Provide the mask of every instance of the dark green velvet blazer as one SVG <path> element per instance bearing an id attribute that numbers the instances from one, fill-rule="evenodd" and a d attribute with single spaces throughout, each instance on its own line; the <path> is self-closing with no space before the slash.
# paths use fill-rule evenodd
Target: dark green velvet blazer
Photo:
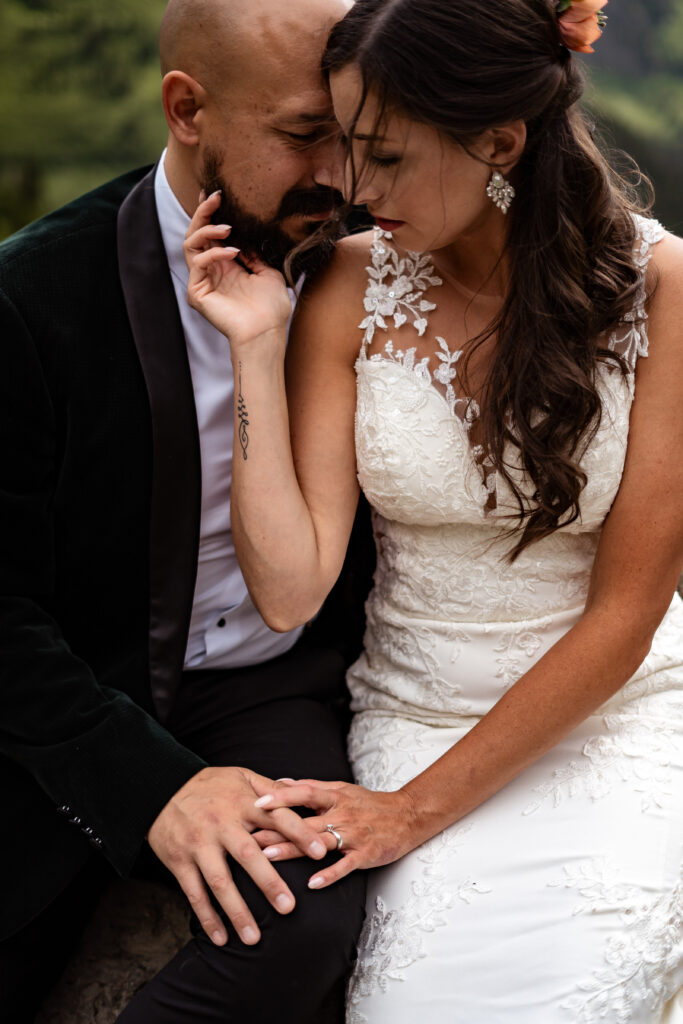
<path id="1" fill-rule="evenodd" d="M 204 762 L 173 739 L 163 724 L 180 681 L 196 575 L 201 489 L 199 447 L 193 393 L 183 333 L 156 215 L 152 170 L 128 173 L 19 232 L 0 247 L 0 787 L 5 825 L 0 861 L 3 886 L 0 938 L 11 934 L 47 906 L 97 848 L 122 876 L 131 871 L 151 822 L 170 797 Z M 359 648 L 363 601 L 372 567 L 367 512 L 362 510 L 345 570 L 316 627 L 320 642 L 334 646 L 350 661 Z"/>

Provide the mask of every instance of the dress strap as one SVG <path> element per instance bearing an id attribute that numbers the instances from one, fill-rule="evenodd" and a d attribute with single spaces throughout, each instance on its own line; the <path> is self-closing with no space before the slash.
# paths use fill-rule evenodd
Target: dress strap
<path id="1" fill-rule="evenodd" d="M 373 339 L 376 329 L 389 330 L 387 319 L 392 318 L 395 330 L 410 320 L 418 335 L 423 337 L 427 324 L 426 314 L 436 308 L 436 304 L 425 300 L 423 296 L 429 287 L 442 285 L 442 281 L 435 273 L 428 255 L 408 251 L 401 257 L 391 244 L 392 235 L 376 227 L 371 248 L 371 265 L 367 267 L 368 279 L 364 300 L 366 316 L 358 326 L 364 333 L 359 358 L 367 359 L 367 350 Z"/>
<path id="2" fill-rule="evenodd" d="M 634 253 L 635 264 L 640 271 L 640 280 L 632 309 L 608 337 L 608 348 L 624 359 L 631 373 L 635 372 L 638 357 L 647 357 L 649 349 L 647 326 L 648 315 L 645 308 L 647 296 L 646 277 L 654 245 L 660 241 L 666 233 L 665 228 L 656 220 L 639 215 L 634 215 L 636 234 Z"/>

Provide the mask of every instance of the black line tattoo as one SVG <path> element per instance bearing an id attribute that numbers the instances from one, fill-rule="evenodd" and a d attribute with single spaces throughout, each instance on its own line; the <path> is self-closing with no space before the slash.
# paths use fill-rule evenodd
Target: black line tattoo
<path id="1" fill-rule="evenodd" d="M 238 382 L 239 387 L 238 398 L 238 411 L 239 429 L 238 434 L 244 460 L 247 461 L 247 450 L 249 439 L 247 429 L 249 423 L 248 414 L 244 397 L 242 393 L 242 385 L 241 362 L 238 365 L 239 369 Z"/>

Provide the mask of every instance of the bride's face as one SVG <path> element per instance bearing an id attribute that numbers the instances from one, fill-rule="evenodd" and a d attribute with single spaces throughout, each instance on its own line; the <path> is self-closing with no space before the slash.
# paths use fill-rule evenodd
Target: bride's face
<path id="1" fill-rule="evenodd" d="M 486 189 L 491 173 L 488 160 L 495 159 L 496 144 L 494 132 L 486 133 L 478 139 L 469 152 L 432 127 L 399 114 L 390 113 L 378 122 L 378 100 L 370 93 L 359 116 L 352 139 L 354 163 L 360 174 L 353 202 L 366 205 L 384 230 L 392 230 L 399 246 L 420 252 L 444 248 L 465 236 L 478 232 L 502 216 L 487 197 Z M 349 135 L 362 93 L 361 74 L 355 66 L 351 65 L 331 75 L 330 84 L 335 113 L 344 134 Z M 346 181 L 333 183 L 350 198 L 350 168 L 347 162 Z"/>

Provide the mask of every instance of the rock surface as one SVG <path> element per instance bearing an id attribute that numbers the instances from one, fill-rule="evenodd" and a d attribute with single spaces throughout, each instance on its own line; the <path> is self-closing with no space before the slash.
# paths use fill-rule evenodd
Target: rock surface
<path id="1" fill-rule="evenodd" d="M 105 892 L 76 952 L 60 982 L 48 997 L 35 1020 L 35 1024 L 112 1024 L 139 988 L 173 957 L 191 936 L 188 925 L 189 912 L 184 897 L 160 884 L 134 880 L 124 881 L 116 880 Z"/>

